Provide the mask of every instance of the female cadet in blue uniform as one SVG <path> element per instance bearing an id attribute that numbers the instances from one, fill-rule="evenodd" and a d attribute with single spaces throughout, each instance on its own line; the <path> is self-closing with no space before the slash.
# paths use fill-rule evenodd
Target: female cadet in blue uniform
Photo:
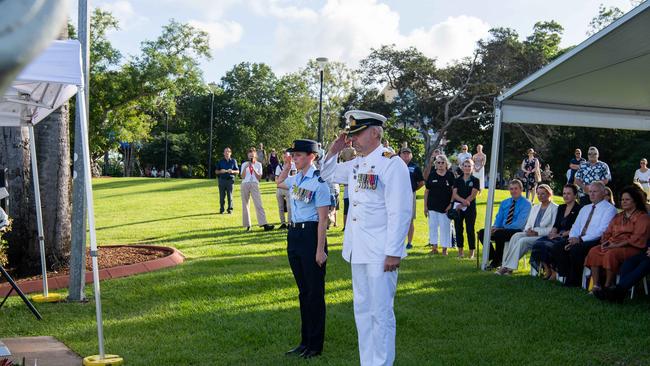
<path id="1" fill-rule="evenodd" d="M 278 187 L 289 190 L 289 203 L 292 207 L 290 224 L 287 237 L 288 245 L 287 249 L 289 262 L 299 290 L 299 296 L 301 319 L 301 341 L 298 346 L 287 352 L 287 355 L 297 355 L 304 358 L 311 358 L 321 355 L 323 348 L 325 325 L 325 280 L 327 252 L 326 234 L 330 201 L 330 194 L 328 186 L 320 177 L 319 171 L 315 169 L 313 162 L 317 158 L 318 144 L 312 140 L 295 140 L 292 148 L 288 149 L 299 172 L 295 176 L 288 177 L 291 164 L 286 164 L 277 181 Z"/>

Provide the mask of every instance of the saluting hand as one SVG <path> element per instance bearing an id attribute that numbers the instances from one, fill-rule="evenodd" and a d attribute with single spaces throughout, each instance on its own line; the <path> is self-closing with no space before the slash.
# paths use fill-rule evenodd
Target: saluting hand
<path id="1" fill-rule="evenodd" d="M 342 151 L 345 147 L 347 138 L 347 134 L 344 132 L 339 135 L 339 136 L 332 144 L 329 149 L 328 155 L 333 155 L 338 153 Z"/>
<path id="2" fill-rule="evenodd" d="M 316 256 L 315 259 L 317 264 L 321 267 L 324 265 L 327 259 L 327 255 L 324 250 L 317 250 Z"/>

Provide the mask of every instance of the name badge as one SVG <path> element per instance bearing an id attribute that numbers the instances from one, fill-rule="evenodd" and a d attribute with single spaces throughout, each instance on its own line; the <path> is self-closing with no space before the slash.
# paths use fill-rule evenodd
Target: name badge
<path id="1" fill-rule="evenodd" d="M 291 194 L 293 199 L 296 201 L 301 201 L 305 203 L 309 203 L 313 199 L 314 193 L 314 191 L 312 191 L 302 188 L 297 187 L 299 186 L 293 186 Z"/>
<path id="2" fill-rule="evenodd" d="M 358 174 L 357 177 L 358 188 L 365 189 L 376 190 L 378 182 L 378 175 L 374 174 Z"/>

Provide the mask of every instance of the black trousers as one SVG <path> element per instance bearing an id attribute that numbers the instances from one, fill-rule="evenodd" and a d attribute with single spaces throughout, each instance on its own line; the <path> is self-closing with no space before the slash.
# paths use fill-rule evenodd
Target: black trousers
<path id="1" fill-rule="evenodd" d="M 465 211 L 460 210 L 458 218 L 454 220 L 454 225 L 456 237 L 456 244 L 458 248 L 464 248 L 464 229 L 466 229 L 467 235 L 468 246 L 470 250 L 474 250 L 476 241 L 474 228 L 476 219 L 476 208 L 470 208 Z M 464 221 L 465 225 L 462 225 Z"/>
<path id="2" fill-rule="evenodd" d="M 299 292 L 299 299 L 301 319 L 301 345 L 305 346 L 312 351 L 321 352 L 323 348 L 325 329 L 326 310 L 325 303 L 325 285 L 326 263 L 321 267 L 316 263 L 315 259 L 317 244 L 317 222 L 309 222 L 303 227 L 290 225 L 288 233 L 288 258 Z"/>
<path id="3" fill-rule="evenodd" d="M 495 233 L 491 235 L 491 240 L 489 250 L 489 258 L 492 267 L 496 267 L 501 266 L 502 262 L 504 248 L 505 242 L 509 241 L 512 236 L 516 233 L 522 230 L 508 229 L 498 229 Z M 485 249 L 485 243 L 482 242 L 484 234 L 484 229 L 482 229 L 478 232 L 479 238 Z M 494 242 L 494 245 L 491 243 Z"/>
<path id="4" fill-rule="evenodd" d="M 220 206 L 220 212 L 224 211 L 225 200 L 227 196 L 228 204 L 228 210 L 230 211 L 233 209 L 232 204 L 232 197 L 234 181 L 219 180 L 219 184 Z"/>
<path id="5" fill-rule="evenodd" d="M 648 257 L 646 250 L 625 260 L 620 270 L 620 281 L 618 285 L 621 288 L 628 290 L 650 273 L 650 257 Z"/>
<path id="6" fill-rule="evenodd" d="M 540 268 L 541 263 L 545 263 L 553 268 L 557 268 L 556 267 L 553 255 L 553 248 L 557 246 L 562 248 L 567 244 L 567 239 L 563 237 L 559 237 L 555 239 L 550 239 L 547 235 L 537 240 L 534 244 L 531 251 L 530 260 L 530 265 L 538 271 L 542 270 Z"/>
<path id="7" fill-rule="evenodd" d="M 598 239 L 593 241 L 582 242 L 574 245 L 569 250 L 565 250 L 565 245 L 554 245 L 551 250 L 556 269 L 559 275 L 566 277 L 565 286 L 581 286 L 585 259 L 590 249 L 600 244 L 600 240 Z"/>

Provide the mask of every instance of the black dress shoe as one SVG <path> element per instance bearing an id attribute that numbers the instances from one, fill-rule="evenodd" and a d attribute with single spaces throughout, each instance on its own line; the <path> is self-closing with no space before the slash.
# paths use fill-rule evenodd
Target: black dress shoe
<path id="1" fill-rule="evenodd" d="M 224 214 L 224 210 L 220 210 L 219 214 Z"/>
<path id="2" fill-rule="evenodd" d="M 251 231 L 251 227 L 249 226 L 247 227 L 246 228 L 247 233 L 249 231 Z"/>
<path id="3" fill-rule="evenodd" d="M 269 231 L 274 229 L 274 225 L 266 224 L 267 225 L 262 225 L 262 226 L 264 229 L 264 231 Z"/>
<path id="4" fill-rule="evenodd" d="M 320 351 L 314 351 L 307 349 L 301 355 L 302 358 L 307 359 L 308 359 L 320 356 L 322 352 Z"/>
<path id="5" fill-rule="evenodd" d="M 289 355 L 295 355 L 299 356 L 303 354 L 307 349 L 307 347 L 303 345 L 300 345 L 286 352 L 285 355 L 291 356 Z"/>
<path id="6" fill-rule="evenodd" d="M 232 214 L 232 210 L 228 210 L 227 212 L 228 214 Z"/>

